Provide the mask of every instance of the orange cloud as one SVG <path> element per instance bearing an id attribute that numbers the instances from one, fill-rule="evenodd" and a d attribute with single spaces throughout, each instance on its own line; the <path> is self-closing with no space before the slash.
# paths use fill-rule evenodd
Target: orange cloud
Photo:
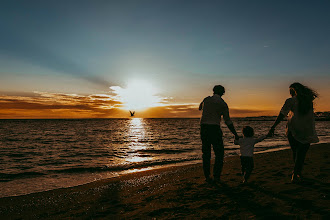
<path id="1" fill-rule="evenodd" d="M 6 119 L 7 118 L 124 118 L 129 117 L 128 111 L 123 109 L 124 105 L 121 101 L 118 101 L 115 95 L 105 94 L 80 95 L 74 94 L 35 92 L 33 94 L 11 95 L 0 95 L 0 118 Z M 142 111 L 136 111 L 135 116 L 143 118 L 199 118 L 202 112 L 198 110 L 198 103 L 191 103 L 177 104 L 172 100 L 166 100 L 164 99 L 160 106 L 152 107 Z M 243 109 L 235 108 L 231 108 L 230 111 L 231 117 L 253 116 L 270 115 L 270 111 L 264 110 Z"/>
<path id="2" fill-rule="evenodd" d="M 73 94 L 53 93 L 35 92 L 36 96 L 8 96 L 4 95 L 0 96 L 0 118 L 83 118 L 116 117 L 120 117 L 124 112 L 118 108 L 123 104 L 118 101 L 114 100 L 111 96 L 102 94 L 100 95 L 94 95 L 84 96 Z"/>

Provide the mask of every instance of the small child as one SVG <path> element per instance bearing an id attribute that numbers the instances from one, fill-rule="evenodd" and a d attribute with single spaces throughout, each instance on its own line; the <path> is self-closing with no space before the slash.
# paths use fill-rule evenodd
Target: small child
<path id="1" fill-rule="evenodd" d="M 254 132 L 253 128 L 249 126 L 245 126 L 243 129 L 243 138 L 241 138 L 237 140 L 235 138 L 234 144 L 239 145 L 240 147 L 240 154 L 241 164 L 243 179 L 243 183 L 247 183 L 248 180 L 251 174 L 254 167 L 253 157 L 254 145 L 259 142 L 263 141 L 268 135 L 261 136 L 260 138 L 254 138 Z"/>

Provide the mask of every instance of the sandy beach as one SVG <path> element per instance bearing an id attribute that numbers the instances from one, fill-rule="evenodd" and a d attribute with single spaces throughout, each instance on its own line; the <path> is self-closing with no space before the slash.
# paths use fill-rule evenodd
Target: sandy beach
<path id="1" fill-rule="evenodd" d="M 14 197 L 0 198 L 0 219 L 110 219 L 135 218 L 152 219 L 185 218 L 189 219 L 196 218 L 254 219 L 271 218 L 302 219 L 330 219 L 330 183 L 329 179 L 330 169 L 329 149 L 330 144 L 318 144 L 311 146 L 305 162 L 304 181 L 299 184 L 290 184 L 290 178 L 292 167 L 292 155 L 291 150 L 286 150 L 255 155 L 255 168 L 248 185 L 241 184 L 239 156 L 226 157 L 222 177 L 222 183 L 217 185 L 205 183 L 200 164 L 146 171 L 103 180 L 80 186 Z"/>

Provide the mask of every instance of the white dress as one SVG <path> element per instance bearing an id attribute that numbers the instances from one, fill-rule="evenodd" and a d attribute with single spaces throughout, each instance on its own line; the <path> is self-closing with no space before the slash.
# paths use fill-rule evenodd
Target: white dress
<path id="1" fill-rule="evenodd" d="M 318 142 L 319 140 L 316 133 L 315 128 L 315 122 L 313 109 L 312 109 L 307 113 L 303 115 L 299 114 L 298 111 L 298 101 L 296 97 L 292 97 L 287 99 L 281 110 L 281 113 L 286 116 L 288 116 L 287 131 L 287 135 L 290 131 L 292 135 L 297 141 L 298 141 L 303 144 L 314 143 Z"/>

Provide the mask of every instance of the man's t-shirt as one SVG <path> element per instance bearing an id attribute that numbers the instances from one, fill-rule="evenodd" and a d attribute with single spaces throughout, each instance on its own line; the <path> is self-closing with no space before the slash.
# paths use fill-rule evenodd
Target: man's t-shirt
<path id="1" fill-rule="evenodd" d="M 221 116 L 223 115 L 224 120 L 227 125 L 229 125 L 233 123 L 230 119 L 228 107 L 226 103 L 221 97 L 220 95 L 214 94 L 213 96 L 209 96 L 204 99 L 200 105 L 200 107 L 203 110 L 202 115 L 200 122 L 201 124 L 218 125 L 220 126 Z"/>

